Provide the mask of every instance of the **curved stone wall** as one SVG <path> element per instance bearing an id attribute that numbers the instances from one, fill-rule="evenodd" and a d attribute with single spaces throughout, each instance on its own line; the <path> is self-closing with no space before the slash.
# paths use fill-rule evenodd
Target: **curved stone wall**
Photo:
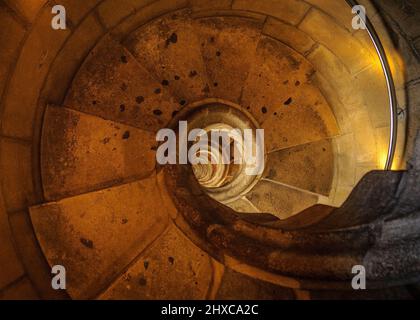
<path id="1" fill-rule="evenodd" d="M 140 26 L 168 13 L 187 8 L 192 9 L 196 18 L 219 16 L 236 16 L 247 17 L 263 24 L 263 34 L 280 41 L 306 58 L 317 71 L 313 79 L 332 108 L 339 130 L 333 140 L 336 156 L 334 186 L 329 198 L 321 202 L 340 206 L 364 174 L 370 170 L 382 168 L 387 147 L 389 126 L 385 83 L 371 43 L 363 31 L 355 31 L 350 28 L 351 12 L 344 8 L 345 3 L 331 0 L 286 1 L 218 0 L 128 0 L 122 5 L 114 0 L 60 1 L 67 9 L 69 30 L 56 32 L 50 28 L 51 6 L 59 1 L 15 1 L 0 2 L 0 42 L 6 45 L 0 52 L 1 133 L 0 142 L 1 201 L 0 212 L 0 235 L 4 244 L 0 250 L 0 264 L 5 266 L 0 274 L 0 292 L 4 297 L 63 298 L 67 296 L 50 289 L 48 264 L 35 236 L 27 208 L 55 198 L 56 186 L 47 187 L 43 182 L 41 171 L 41 143 L 43 122 L 54 118 L 55 109 L 46 105 L 62 105 L 77 72 L 94 47 L 105 37 L 110 35 L 117 41 L 122 41 Z M 192 268 L 194 272 L 188 276 L 189 264 L 181 264 L 168 283 L 174 283 L 183 275 L 186 282 L 198 284 L 190 290 L 198 295 L 184 298 L 230 297 L 233 279 L 240 278 L 245 283 L 251 282 L 255 292 L 266 286 L 227 269 L 222 277 L 224 267 L 195 247 L 174 228 L 166 225 L 168 216 L 144 226 L 154 230 L 147 239 L 139 239 L 150 246 L 131 272 L 117 279 L 115 271 L 109 270 L 109 279 L 117 280 L 110 289 L 99 293 L 89 287 L 76 287 L 70 293 L 72 297 L 115 297 L 130 275 L 147 287 L 146 275 L 154 270 L 164 270 L 183 257 L 189 245 L 197 257 L 198 265 Z M 412 154 L 414 137 L 419 127 L 418 78 L 420 74 L 417 40 L 420 34 L 412 20 L 417 11 L 403 12 L 389 1 L 378 3 L 380 13 L 366 0 L 367 9 L 374 12 L 371 18 L 385 44 L 391 60 L 398 93 L 400 133 L 395 168 L 404 168 L 406 159 Z M 80 199 L 70 199 L 56 210 L 70 217 L 74 215 L 72 200 L 79 203 Z M 278 296 L 294 297 L 293 291 L 279 288 Z M 172 248 L 173 239 L 184 241 L 185 245 Z M 151 291 L 147 298 L 159 297 L 164 293 Z M 152 261 L 163 267 L 155 266 L 148 271 L 146 265 Z M 164 262 L 155 252 L 168 252 Z M 405 130 L 408 130 L 408 148 L 405 154 Z M 114 175 L 101 177 L 105 181 L 115 179 Z M 133 176 L 141 176 L 145 174 L 134 169 Z M 139 188 L 134 181 L 125 188 Z M 88 250 L 92 240 L 83 238 Z M 81 135 L 87 136 L 89 121 Z M 69 192 L 82 186 L 76 184 L 70 187 Z M 155 184 L 155 176 L 151 181 L 151 195 Z M 386 28 L 392 28 L 392 41 Z M 95 194 L 106 204 L 105 196 Z M 51 140 L 52 145 L 57 144 L 61 140 Z M 241 266 L 236 269 L 246 269 L 250 266 Z M 134 144 L 128 148 L 142 148 Z M 404 125 L 409 119 L 408 128 Z M 98 243 L 106 240 L 99 238 Z M 297 289 L 299 285 L 291 283 Z"/>

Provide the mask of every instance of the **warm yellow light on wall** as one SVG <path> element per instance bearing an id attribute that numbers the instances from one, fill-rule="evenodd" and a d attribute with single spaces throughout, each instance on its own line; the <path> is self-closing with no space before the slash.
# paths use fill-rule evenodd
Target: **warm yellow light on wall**
<path id="1" fill-rule="evenodd" d="M 379 161 L 378 159 L 379 167 L 380 169 L 384 169 L 386 164 L 387 158 L 387 150 L 383 150 L 379 152 Z M 391 170 L 396 171 L 401 169 L 399 162 L 397 158 L 394 158 L 392 165 Z"/>
<path id="2" fill-rule="evenodd" d="M 381 151 L 379 154 L 379 168 L 384 169 L 382 168 L 386 168 L 385 167 L 387 159 L 387 152 Z"/>

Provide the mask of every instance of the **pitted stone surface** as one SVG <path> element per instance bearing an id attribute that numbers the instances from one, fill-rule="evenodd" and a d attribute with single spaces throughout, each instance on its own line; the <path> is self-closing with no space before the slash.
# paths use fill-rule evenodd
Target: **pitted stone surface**
<path id="1" fill-rule="evenodd" d="M 241 105 L 249 110 L 260 123 L 265 131 L 266 150 L 267 152 L 323 139 L 337 133 L 337 126 L 329 106 L 320 92 L 311 82 L 311 78 L 315 70 L 302 56 L 275 40 L 264 36 L 258 45 L 256 60 L 251 69 L 250 74 L 244 87 Z"/>
<path id="2" fill-rule="evenodd" d="M 156 131 L 167 123 L 171 118 L 173 113 L 178 107 L 171 97 L 166 87 L 156 80 L 141 66 L 137 62 L 126 49 L 110 38 L 106 37 L 91 53 L 79 71 L 68 94 L 64 104 L 71 108 L 110 120 L 119 122 L 149 131 Z"/>
<path id="3" fill-rule="evenodd" d="M 247 197 L 261 212 L 270 213 L 281 219 L 285 219 L 303 210 L 316 204 L 319 198 L 315 195 L 306 193 L 302 191 L 292 189 L 288 187 L 268 181 L 261 180 L 256 186 L 247 196 Z"/>
<path id="4" fill-rule="evenodd" d="M 258 41 L 259 43 L 262 26 L 260 22 L 249 19 L 230 17 L 224 17 L 222 18 L 208 18 L 199 20 L 198 36 L 201 41 L 201 49 L 208 76 L 209 83 L 213 96 L 235 102 L 239 102 L 242 93 L 242 89 L 248 76 L 249 71 L 255 60 L 255 57 Z"/>
<path id="5" fill-rule="evenodd" d="M 127 47 L 141 65 L 148 69 L 151 74 L 161 82 L 165 82 L 167 87 L 178 100 L 179 106 L 182 106 L 189 102 L 193 102 L 209 96 L 210 90 L 210 85 L 207 78 L 206 71 L 200 49 L 201 43 L 196 31 L 196 26 L 193 20 L 189 16 L 189 11 L 181 11 L 163 17 L 153 21 L 145 26 L 137 30 L 125 43 Z"/>
<path id="6" fill-rule="evenodd" d="M 171 226 L 167 232 L 160 238 L 117 280 L 100 298 L 107 299 L 205 299 L 207 295 L 212 279 L 213 272 L 210 261 L 210 257 L 203 251 L 197 247 L 178 230 L 175 226 Z"/>
<path id="7" fill-rule="evenodd" d="M 47 199 L 52 200 L 79 194 L 111 186 L 117 183 L 131 179 L 144 177 L 151 174 L 155 167 L 155 151 L 153 151 L 156 141 L 153 133 L 103 119 L 62 107 L 48 106 L 44 121 L 45 125 L 42 144 L 42 172 L 44 191 Z"/>
<path id="8" fill-rule="evenodd" d="M 162 202 L 157 185 L 156 175 L 149 179 L 71 198 L 30 208 L 31 216 L 37 237 L 50 265 L 65 265 L 67 273 L 67 291 L 72 298 L 79 299 L 93 298 L 116 277 L 166 228 L 168 216 L 166 211 L 160 206 L 155 205 Z"/>
<path id="9" fill-rule="evenodd" d="M 324 140 L 319 142 L 315 142 L 287 149 L 282 150 L 268 154 L 268 161 L 266 167 L 265 178 L 276 181 L 305 190 L 315 193 L 322 194 L 328 196 L 331 189 L 334 172 L 334 155 L 331 142 L 330 140 Z"/>

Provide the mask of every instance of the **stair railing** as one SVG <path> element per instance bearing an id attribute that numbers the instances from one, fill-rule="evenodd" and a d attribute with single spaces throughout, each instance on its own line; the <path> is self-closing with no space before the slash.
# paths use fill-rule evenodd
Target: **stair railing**
<path id="1" fill-rule="evenodd" d="M 367 15 L 362 16 L 360 11 L 357 13 L 362 21 L 365 25 L 366 29 L 379 57 L 386 81 L 389 100 L 390 122 L 390 133 L 387 157 L 385 165 L 385 170 L 391 170 L 393 164 L 397 142 L 398 126 L 397 96 L 391 69 L 385 50 L 375 29 Z M 357 1 L 353 0 L 345 0 L 352 8 L 359 5 Z"/>

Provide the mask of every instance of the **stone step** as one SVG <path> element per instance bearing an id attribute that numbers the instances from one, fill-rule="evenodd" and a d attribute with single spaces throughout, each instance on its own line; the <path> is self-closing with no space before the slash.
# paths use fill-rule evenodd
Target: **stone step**
<path id="1" fill-rule="evenodd" d="M 155 167 L 155 151 L 152 150 L 156 144 L 154 133 L 104 119 L 63 107 L 53 106 L 48 106 L 45 113 L 41 152 L 41 171 L 45 198 L 49 201 L 84 193 L 119 184 L 124 181 L 142 178 L 151 174 Z"/>
<path id="2" fill-rule="evenodd" d="M 302 56 L 277 40 L 269 37 L 263 36 L 257 48 L 256 60 L 251 69 L 243 91 L 241 105 L 252 113 L 265 131 L 266 152 L 320 140 L 336 135 L 338 131 L 337 124 L 328 104 L 319 90 L 312 82 L 312 77 L 315 71 L 309 62 Z"/>
<path id="3" fill-rule="evenodd" d="M 141 66 L 122 45 L 107 36 L 93 49 L 76 76 L 70 89 L 64 104 L 80 111 L 136 127 L 144 130 L 155 131 L 164 126 L 172 117 L 173 112 L 177 110 L 179 106 L 172 98 L 170 92 L 158 81 L 153 78 L 146 69 Z"/>
<path id="4" fill-rule="evenodd" d="M 304 191 L 274 182 L 266 180 L 261 180 L 245 197 L 257 208 L 264 213 L 269 213 L 277 217 L 282 220 L 290 217 L 318 203 L 318 196 Z"/>
<path id="5" fill-rule="evenodd" d="M 146 250 L 112 285 L 99 296 L 99 299 L 127 299 L 131 300 L 146 299 L 168 299 L 173 300 L 196 299 L 206 299 L 213 280 L 213 270 L 210 256 L 206 253 L 197 247 L 173 224 L 169 229 Z"/>
<path id="6" fill-rule="evenodd" d="M 279 182 L 315 193 L 329 196 L 332 185 L 334 173 L 334 155 L 331 140 L 328 139 L 302 145 L 272 152 L 267 155 L 267 161 L 264 178 Z"/>
<path id="7" fill-rule="evenodd" d="M 244 85 L 250 69 L 255 59 L 255 54 L 262 30 L 263 22 L 258 20 L 241 18 L 242 17 L 214 17 L 199 19 L 198 23 L 197 35 L 201 41 L 201 49 L 212 93 L 215 97 L 238 103 L 242 93 L 242 88 Z"/>
<path id="8" fill-rule="evenodd" d="M 223 275 L 220 286 L 215 298 L 218 300 L 293 300 L 295 297 L 293 290 L 288 288 L 283 287 L 254 278 L 242 274 L 232 270 L 233 269 L 226 268 Z"/>
<path id="9" fill-rule="evenodd" d="M 67 291 L 73 299 L 84 299 L 94 297 L 110 285 L 142 251 L 147 247 L 167 228 L 169 207 L 167 211 L 157 185 L 156 174 L 147 179 L 95 192 L 69 198 L 56 202 L 48 203 L 30 208 L 30 213 L 36 236 L 48 262 L 51 266 L 60 264 L 66 268 L 67 280 Z"/>
<path id="10" fill-rule="evenodd" d="M 199 38 L 196 33 L 197 26 L 190 17 L 188 10 L 183 10 L 163 17 L 151 22 L 135 31 L 124 43 L 140 64 L 146 68 L 177 97 L 180 106 L 208 97 L 211 89 L 207 78 L 205 65 L 201 53 L 201 43 Z"/>

